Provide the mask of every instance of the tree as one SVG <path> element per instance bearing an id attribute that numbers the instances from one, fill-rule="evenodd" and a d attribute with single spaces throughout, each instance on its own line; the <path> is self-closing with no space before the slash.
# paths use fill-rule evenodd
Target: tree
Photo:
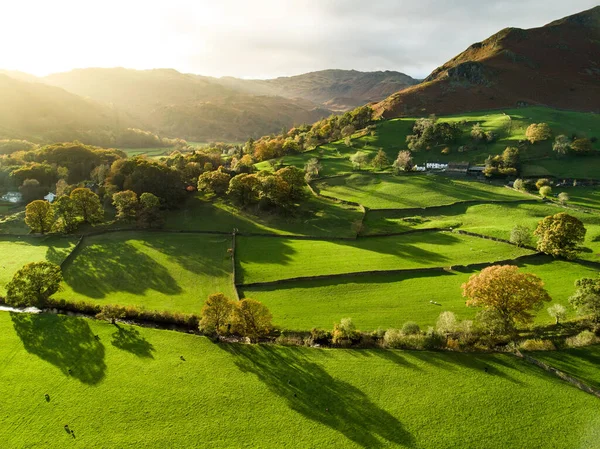
<path id="1" fill-rule="evenodd" d="M 163 215 L 160 209 L 160 199 L 152 193 L 146 192 L 139 197 L 139 209 L 137 219 L 140 226 L 148 228 L 157 227 L 161 226 L 164 220 Z"/>
<path id="2" fill-rule="evenodd" d="M 458 327 L 459 323 L 454 313 L 449 311 L 445 311 L 440 314 L 436 323 L 436 330 L 441 334 L 447 336 L 456 332 Z"/>
<path id="3" fill-rule="evenodd" d="M 339 323 L 335 323 L 332 333 L 332 341 L 334 344 L 338 344 L 344 341 L 350 341 L 357 338 L 359 334 L 351 318 L 342 318 Z"/>
<path id="4" fill-rule="evenodd" d="M 350 124 L 351 125 L 346 125 L 346 126 L 342 128 L 341 133 L 344 138 L 349 137 L 353 134 L 354 134 L 356 130 L 354 126 Z"/>
<path id="5" fill-rule="evenodd" d="M 116 319 L 124 319 L 126 316 L 126 311 L 125 307 L 118 305 L 109 305 L 111 304 L 102 306 L 101 310 L 96 316 L 97 320 L 98 319 L 109 321 L 116 326 Z"/>
<path id="6" fill-rule="evenodd" d="M 257 203 L 259 199 L 262 185 L 261 182 L 255 174 L 240 174 L 233 177 L 229 182 L 229 187 L 227 194 L 235 203 L 243 207 Z"/>
<path id="7" fill-rule="evenodd" d="M 578 138 L 571 143 L 571 148 L 576 154 L 580 155 L 584 155 L 589 153 L 593 151 L 593 145 L 590 139 L 584 138 Z"/>
<path id="8" fill-rule="evenodd" d="M 254 341 L 261 337 L 268 335 L 272 328 L 272 316 L 268 308 L 258 301 L 248 298 L 246 298 L 236 304 L 233 315 L 233 322 L 235 331 L 241 335 L 249 338 Z"/>
<path id="9" fill-rule="evenodd" d="M 385 167 L 389 165 L 389 161 L 386 154 L 385 153 L 382 149 L 379 149 L 376 155 L 371 162 L 371 163 L 375 169 L 381 170 Z"/>
<path id="10" fill-rule="evenodd" d="M 25 222 L 33 232 L 43 234 L 51 230 L 54 220 L 54 213 L 51 205 L 48 201 L 42 200 L 36 200 L 26 205 Z"/>
<path id="11" fill-rule="evenodd" d="M 552 137 L 552 132 L 550 126 L 546 123 L 541 123 L 537 124 L 532 124 L 527 128 L 526 133 L 526 137 L 531 143 L 535 143 L 539 141 L 543 141 L 548 139 Z"/>
<path id="12" fill-rule="evenodd" d="M 227 325 L 231 323 L 232 313 L 235 307 L 235 303 L 228 298 L 222 293 L 210 294 L 201 311 L 200 328 L 203 332 L 221 334 L 227 330 Z"/>
<path id="13" fill-rule="evenodd" d="M 555 152 L 559 155 L 563 155 L 567 154 L 571 147 L 571 142 L 569 138 L 565 135 L 560 135 L 556 137 L 552 147 L 554 152 Z"/>
<path id="14" fill-rule="evenodd" d="M 116 218 L 119 220 L 129 221 L 133 221 L 136 217 L 138 210 L 139 205 L 138 200 L 137 194 L 130 190 L 126 190 L 113 194 L 112 199 L 117 212 Z"/>
<path id="15" fill-rule="evenodd" d="M 513 186 L 514 189 L 522 191 L 524 188 L 525 187 L 523 179 L 522 179 L 519 178 L 514 181 Z"/>
<path id="16" fill-rule="evenodd" d="M 393 164 L 394 173 L 398 174 L 401 171 L 410 171 L 413 169 L 414 165 L 411 153 L 412 152 L 404 150 L 399 152 L 397 157 Z"/>
<path id="17" fill-rule="evenodd" d="M 310 158 L 307 162 L 304 168 L 305 174 L 305 180 L 310 181 L 317 178 L 321 169 L 322 169 L 322 165 L 317 158 Z"/>
<path id="18" fill-rule="evenodd" d="M 288 166 L 278 170 L 274 175 L 278 177 L 288 184 L 289 188 L 289 192 L 290 198 L 294 200 L 298 200 L 303 198 L 305 194 L 305 185 L 304 172 L 300 168 L 293 166 Z"/>
<path id="19" fill-rule="evenodd" d="M 566 317 L 566 309 L 563 305 L 559 304 L 554 304 L 554 305 L 548 308 L 547 311 L 550 316 L 556 320 L 556 324 L 557 324 Z"/>
<path id="20" fill-rule="evenodd" d="M 221 195 L 225 194 L 229 187 L 230 175 L 223 171 L 222 167 L 216 170 L 203 173 L 199 176 L 197 188 L 202 191 L 206 191 L 212 193 L 216 195 Z"/>
<path id="21" fill-rule="evenodd" d="M 551 181 L 547 178 L 541 178 L 536 181 L 535 185 L 538 190 L 545 186 L 551 186 Z"/>
<path id="22" fill-rule="evenodd" d="M 562 192 L 558 194 L 558 199 L 561 204 L 565 205 L 570 199 L 569 195 L 565 192 Z"/>
<path id="23" fill-rule="evenodd" d="M 472 139 L 478 142 L 479 141 L 486 139 L 486 135 L 485 131 L 481 125 L 481 124 L 477 123 L 472 126 L 471 131 L 471 135 Z"/>
<path id="24" fill-rule="evenodd" d="M 595 322 L 600 322 L 600 277 L 595 279 L 585 278 L 580 279 L 575 282 L 576 290 L 574 294 L 569 299 L 569 303 L 576 308 L 579 314 L 584 315 L 589 314 Z"/>
<path id="25" fill-rule="evenodd" d="M 367 155 L 359 151 L 356 152 L 356 153 L 349 157 L 354 169 L 356 169 L 360 170 L 364 164 L 365 165 L 368 161 L 368 159 Z"/>
<path id="26" fill-rule="evenodd" d="M 532 238 L 531 230 L 525 226 L 521 225 L 515 225 L 511 231 L 510 238 L 510 242 L 520 247 L 530 245 Z"/>
<path id="27" fill-rule="evenodd" d="M 61 268 L 57 265 L 46 261 L 30 263 L 21 268 L 13 277 L 11 281 L 6 285 L 6 300 L 8 304 L 15 306 L 27 306 L 44 307 L 49 297 L 59 290 L 62 279 Z"/>
<path id="28" fill-rule="evenodd" d="M 22 201 L 27 204 L 35 200 L 38 200 L 42 198 L 47 190 L 45 187 L 41 186 L 39 181 L 36 179 L 25 179 L 19 189 L 22 196 Z"/>
<path id="29" fill-rule="evenodd" d="M 551 195 L 552 191 L 552 188 L 549 186 L 543 186 L 539 189 L 539 193 L 542 198 L 546 198 Z"/>
<path id="30" fill-rule="evenodd" d="M 586 234 L 586 230 L 582 222 L 578 219 L 565 213 L 558 213 L 558 214 L 546 217 L 540 221 L 533 235 L 538 236 L 537 249 L 540 251 L 555 257 L 564 257 L 568 259 L 575 259 L 579 250 L 578 245 L 582 243 Z"/>
<path id="31" fill-rule="evenodd" d="M 104 211 L 98 196 L 88 188 L 78 188 L 73 190 L 70 197 L 73 202 L 74 208 L 77 215 L 82 217 L 84 223 L 88 223 L 92 224 L 100 222 L 103 218 Z"/>
<path id="32" fill-rule="evenodd" d="M 58 197 L 53 203 L 52 205 L 56 218 L 55 226 L 58 231 L 66 233 L 72 233 L 77 227 L 78 221 L 74 203 L 69 196 L 64 195 Z"/>
<path id="33" fill-rule="evenodd" d="M 517 266 L 505 265 L 498 265 L 485 268 L 478 274 L 472 275 L 468 281 L 462 285 L 463 296 L 468 298 L 466 305 L 473 307 L 481 307 L 492 310 L 497 313 L 501 321 L 503 331 L 507 334 L 513 334 L 517 324 L 526 324 L 532 322 L 535 315 L 533 312 L 540 309 L 544 302 L 548 302 L 552 299 L 543 287 L 544 283 L 540 278 L 531 273 L 522 273 Z"/>

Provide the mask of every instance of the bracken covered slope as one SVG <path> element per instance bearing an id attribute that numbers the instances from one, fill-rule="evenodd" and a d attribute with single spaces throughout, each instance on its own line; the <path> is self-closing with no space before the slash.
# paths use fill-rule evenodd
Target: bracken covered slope
<path id="1" fill-rule="evenodd" d="M 482 42 L 476 43 L 454 58 L 436 69 L 420 84 L 396 93 L 374 106 L 378 114 L 386 118 L 408 115 L 439 114 L 450 114 L 473 110 L 500 108 L 534 104 L 567 109 L 596 112 L 600 111 L 600 6 L 550 23 L 542 27 L 531 29 L 506 28 Z"/>

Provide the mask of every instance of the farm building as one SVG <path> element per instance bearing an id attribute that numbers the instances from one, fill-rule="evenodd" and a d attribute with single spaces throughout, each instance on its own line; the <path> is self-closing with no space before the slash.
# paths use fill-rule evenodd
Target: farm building
<path id="1" fill-rule="evenodd" d="M 448 162 L 447 172 L 457 174 L 467 174 L 469 167 L 469 162 L 450 162 L 449 164 Z"/>
<path id="2" fill-rule="evenodd" d="M 8 192 L 0 198 L 1 199 L 8 202 L 13 203 L 17 203 L 21 201 L 22 199 L 22 194 L 19 192 Z"/>

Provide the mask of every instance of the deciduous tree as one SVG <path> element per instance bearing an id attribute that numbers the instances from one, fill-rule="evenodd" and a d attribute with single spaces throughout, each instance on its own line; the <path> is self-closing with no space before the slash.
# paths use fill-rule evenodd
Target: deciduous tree
<path id="1" fill-rule="evenodd" d="M 556 137 L 552 147 L 554 152 L 555 152 L 559 155 L 566 155 L 570 149 L 571 147 L 571 142 L 569 138 L 565 135 L 560 135 Z"/>
<path id="2" fill-rule="evenodd" d="M 112 199 L 117 212 L 116 218 L 119 220 L 129 221 L 133 221 L 136 217 L 138 211 L 139 205 L 138 198 L 136 193 L 130 190 L 126 190 L 113 194 Z"/>
<path id="3" fill-rule="evenodd" d="M 25 222 L 33 232 L 37 233 L 44 234 L 50 231 L 54 222 L 54 213 L 51 205 L 48 201 L 42 200 L 36 200 L 26 205 Z"/>
<path id="4" fill-rule="evenodd" d="M 485 268 L 479 273 L 470 277 L 469 281 L 462 285 L 463 296 L 468 298 L 466 306 L 480 307 L 493 310 L 501 319 L 504 332 L 512 335 L 517 324 L 526 324 L 532 322 L 535 315 L 534 312 L 540 309 L 544 302 L 548 302 L 552 299 L 543 287 L 544 283 L 540 278 L 531 273 L 522 273 L 517 266 L 505 265 L 498 265 Z"/>
<path id="5" fill-rule="evenodd" d="M 254 341 L 261 337 L 268 335 L 272 328 L 272 316 L 268 308 L 258 301 L 247 298 L 236 304 L 233 314 L 234 328 L 237 333 Z"/>
<path id="6" fill-rule="evenodd" d="M 203 332 L 221 334 L 227 331 L 227 325 L 231 323 L 232 317 L 232 313 L 235 307 L 235 303 L 228 298 L 222 293 L 216 293 L 210 295 L 204 305 L 201 312 L 200 328 Z"/>
<path id="7" fill-rule="evenodd" d="M 78 222 L 77 213 L 74 202 L 69 196 L 64 195 L 57 198 L 52 205 L 56 218 L 55 227 L 59 232 L 70 233 L 74 231 L 77 227 Z"/>
<path id="8" fill-rule="evenodd" d="M 382 149 L 379 149 L 376 155 L 371 162 L 374 168 L 381 170 L 390 164 L 386 154 Z"/>
<path id="9" fill-rule="evenodd" d="M 100 222 L 103 218 L 104 211 L 98 196 L 88 188 L 78 188 L 73 190 L 70 196 L 74 206 L 77 215 L 82 217 L 83 222 L 92 224 Z"/>
<path id="10" fill-rule="evenodd" d="M 393 164 L 393 169 L 396 174 L 402 171 L 410 171 L 413 169 L 414 165 L 411 153 L 412 152 L 405 150 L 401 151 L 400 150 L 396 159 Z"/>
<path id="11" fill-rule="evenodd" d="M 146 192 L 140 196 L 139 200 L 138 223 L 142 227 L 150 228 L 155 227 L 159 227 L 163 224 L 164 218 L 160 208 L 160 199 L 152 193 Z"/>
<path id="12" fill-rule="evenodd" d="M 600 277 L 595 279 L 589 278 L 584 278 L 580 279 L 575 282 L 576 290 L 574 294 L 569 299 L 570 304 L 575 307 L 580 314 L 584 315 L 589 314 L 596 322 L 600 322 Z"/>
<path id="13" fill-rule="evenodd" d="M 202 191 L 213 193 L 217 195 L 221 195 L 225 194 L 229 186 L 230 175 L 223 171 L 222 167 L 216 170 L 203 173 L 199 176 L 197 188 Z"/>
<path id="14" fill-rule="evenodd" d="M 6 300 L 8 304 L 15 306 L 27 306 L 44 307 L 49 297 L 59 290 L 62 277 L 61 268 L 57 265 L 46 261 L 30 263 L 21 268 L 13 277 L 6 287 Z"/>
<path id="15" fill-rule="evenodd" d="M 582 222 L 577 218 L 565 213 L 559 213 L 555 215 L 546 217 L 540 221 L 534 233 L 538 238 L 537 248 L 538 250 L 556 257 L 564 257 L 568 259 L 574 259 L 580 250 L 579 246 L 583 241 L 586 234 L 586 230 Z"/>
<path id="16" fill-rule="evenodd" d="M 583 155 L 587 154 L 593 151 L 593 145 L 590 139 L 584 138 L 579 138 L 574 140 L 571 144 L 571 148 L 576 154 Z"/>
<path id="17" fill-rule="evenodd" d="M 535 124 L 530 124 L 526 131 L 526 137 L 531 143 L 535 143 L 539 141 L 543 141 L 548 139 L 552 137 L 552 131 L 550 127 L 547 123 L 541 123 Z"/>

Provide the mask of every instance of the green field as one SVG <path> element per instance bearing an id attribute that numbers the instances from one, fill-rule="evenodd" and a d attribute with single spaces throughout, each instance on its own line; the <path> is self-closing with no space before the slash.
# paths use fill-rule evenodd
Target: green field
<path id="1" fill-rule="evenodd" d="M 283 285 L 242 288 L 243 295 L 260 301 L 267 305 L 273 314 L 275 323 L 285 329 L 308 330 L 314 327 L 329 329 L 343 317 L 351 317 L 359 329 L 370 331 L 379 328 L 401 327 L 406 321 L 414 321 L 424 328 L 434 326 L 441 311 L 452 311 L 461 319 L 472 319 L 478 310 L 466 307 L 461 292 L 461 286 L 474 272 L 450 271 L 441 273 L 384 274 L 320 280 L 299 281 Z M 567 306 L 569 319 L 575 317 L 575 313 L 568 303 L 568 298 L 574 291 L 574 281 L 583 277 L 596 277 L 597 270 L 572 262 L 556 261 L 546 256 L 536 256 L 518 264 L 524 271 L 533 273 L 541 277 L 554 302 Z M 546 312 L 549 303 L 538 313 L 536 321 L 540 323 L 551 323 L 552 319 Z"/>
<path id="2" fill-rule="evenodd" d="M 347 201 L 355 202 L 372 209 L 386 209 L 419 208 L 449 204 L 461 201 L 471 200 L 494 201 L 517 201 L 531 198 L 515 190 L 491 184 L 447 178 L 442 176 L 428 175 L 395 176 L 387 175 L 353 174 L 353 175 L 325 179 L 315 183 L 315 187 L 324 195 Z"/>
<path id="3" fill-rule="evenodd" d="M 589 346 L 589 347 L 569 349 L 558 352 L 538 352 L 531 354 L 535 357 L 585 382 L 591 386 L 600 389 L 600 370 L 598 369 L 600 365 L 600 345 Z"/>
<path id="4" fill-rule="evenodd" d="M 167 310 L 198 313 L 209 294 L 221 292 L 234 297 L 231 275 L 232 265 L 230 256 L 227 251 L 231 246 L 231 236 L 210 236 L 195 234 L 120 232 L 85 238 L 75 257 L 64 269 L 64 290 L 54 296 L 73 301 L 91 301 L 107 304 L 137 305 L 152 310 Z"/>
<path id="5" fill-rule="evenodd" d="M 342 236 L 351 237 L 356 235 L 356 228 L 353 223 L 362 219 L 363 213 L 358 208 L 343 205 L 311 196 L 307 198 L 293 214 L 284 216 L 280 214 L 262 212 L 257 215 L 249 212 L 242 211 L 223 202 L 211 202 L 203 199 L 200 194 L 189 199 L 181 209 L 175 211 L 168 216 L 166 222 L 166 229 L 205 231 L 221 231 L 230 232 L 235 228 L 238 232 L 278 234 L 290 234 L 320 236 Z"/>
<path id="6" fill-rule="evenodd" d="M 280 238 L 238 237 L 236 246 L 237 282 L 241 284 L 259 282 L 264 282 L 297 277 L 377 270 L 391 270 L 430 267 L 438 267 L 503 260 L 530 253 L 531 251 L 503 243 L 445 232 L 436 233 L 419 233 L 393 237 L 377 237 L 346 241 L 299 240 Z"/>
<path id="7" fill-rule="evenodd" d="M 509 355 L 414 352 L 379 350 L 329 350 L 239 345 L 214 345 L 204 338 L 179 333 L 104 323 L 79 318 L 48 315 L 0 314 L 0 438 L 3 448 L 117 447 L 121 448 L 158 447 L 337 447 L 480 448 L 485 440 L 485 448 L 548 447 L 594 447 L 600 437 L 600 411 L 597 398 L 580 391 L 537 368 Z M 67 424 L 75 436 L 64 431 Z"/>
<path id="8" fill-rule="evenodd" d="M 128 157 L 132 157 L 142 155 L 146 156 L 150 158 L 155 158 L 165 156 L 167 156 L 175 150 L 171 147 L 163 148 L 149 147 L 151 148 L 117 148 L 124 152 Z"/>
<path id="9" fill-rule="evenodd" d="M 3 215 L 0 214 L 0 235 L 2 234 L 25 235 L 30 233 L 29 227 L 24 223 L 25 214 L 24 209 L 16 209 L 7 210 L 7 213 Z"/>
<path id="10" fill-rule="evenodd" d="M 595 209 L 600 211 L 600 187 L 561 187 L 553 189 L 557 192 L 565 192 L 569 195 L 570 199 L 567 203 L 569 205 L 586 208 Z"/>
<path id="11" fill-rule="evenodd" d="M 0 236 L 0 254 L 2 258 L 0 262 L 0 296 L 5 294 L 5 286 L 19 269 L 27 263 L 38 262 L 46 260 L 54 263 L 59 264 L 64 260 L 74 247 L 76 240 L 75 238 L 45 237 L 29 237 L 21 236 L 17 237 L 11 236 Z"/>
<path id="12" fill-rule="evenodd" d="M 517 146 L 520 140 L 524 140 L 527 127 L 532 123 L 544 122 L 549 124 L 555 136 L 561 134 L 569 136 L 574 134 L 580 137 L 599 137 L 600 118 L 597 114 L 562 111 L 541 107 L 528 107 L 501 111 L 481 111 L 443 117 L 438 117 L 440 121 L 454 122 L 465 121 L 462 138 L 450 145 L 443 144 L 431 149 L 413 153 L 414 161 L 418 164 L 437 161 L 442 162 L 457 162 L 468 161 L 475 164 L 483 164 L 488 156 L 499 154 L 508 146 Z M 359 150 L 372 157 L 379 149 L 383 149 L 391 161 L 395 159 L 399 151 L 408 149 L 406 143 L 406 136 L 412 133 L 412 128 L 415 118 L 399 118 L 379 122 L 373 134 L 353 138 L 351 148 L 340 141 L 320 146 L 314 150 L 297 155 L 286 156 L 277 160 L 284 164 L 303 167 L 308 159 L 316 157 L 320 159 L 323 166 L 321 177 L 352 172 L 349 156 Z M 528 147 L 521 155 L 524 173 L 529 176 L 549 176 L 599 179 L 600 151 L 589 157 L 568 156 L 559 158 L 552 152 L 552 139 Z M 466 152 L 458 152 L 458 147 L 474 143 L 470 137 L 470 127 L 476 123 L 480 123 L 486 131 L 494 131 L 498 137 L 496 141 L 490 144 L 479 144 L 476 148 Z M 270 170 L 271 166 L 266 162 L 262 162 L 256 167 Z M 450 148 L 450 154 L 441 154 L 441 150 L 446 147 Z M 594 144 L 595 150 L 600 150 L 600 140 Z"/>

